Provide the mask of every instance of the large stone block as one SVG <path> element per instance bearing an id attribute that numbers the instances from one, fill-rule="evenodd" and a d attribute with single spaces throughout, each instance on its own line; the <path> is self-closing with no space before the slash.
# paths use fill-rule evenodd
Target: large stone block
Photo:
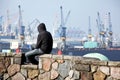
<path id="1" fill-rule="evenodd" d="M 83 71 L 81 73 L 81 79 L 84 80 L 93 80 L 92 73 Z"/>
<path id="2" fill-rule="evenodd" d="M 53 69 L 57 70 L 58 68 L 58 63 L 56 62 L 55 61 L 52 65 L 52 69 Z"/>
<path id="3" fill-rule="evenodd" d="M 36 77 L 37 75 L 38 77 L 38 72 L 40 71 L 37 70 L 28 70 L 28 78 L 32 79 Z"/>
<path id="4" fill-rule="evenodd" d="M 93 72 L 97 71 L 98 66 L 92 65 L 91 66 L 91 72 Z"/>
<path id="5" fill-rule="evenodd" d="M 6 53 L 7 55 L 5 56 L 12 57 L 16 54 L 10 53 Z"/>
<path id="6" fill-rule="evenodd" d="M 21 74 L 25 76 L 27 79 L 27 69 L 21 69 Z"/>
<path id="7" fill-rule="evenodd" d="M 108 64 L 108 66 L 111 66 L 120 67 L 120 61 L 109 61 Z"/>
<path id="8" fill-rule="evenodd" d="M 55 80 L 67 80 L 65 79 L 59 75 Z"/>
<path id="9" fill-rule="evenodd" d="M 80 78 L 80 73 L 78 71 L 74 70 L 70 70 L 69 72 L 69 76 L 65 79 L 68 80 L 72 80 L 70 79 L 75 80 L 79 80 Z"/>
<path id="10" fill-rule="evenodd" d="M 51 79 L 53 80 L 58 77 L 59 73 L 58 75 L 58 72 L 53 69 L 51 71 Z"/>
<path id="11" fill-rule="evenodd" d="M 74 70 L 70 70 L 69 73 L 69 78 L 72 78 L 74 73 Z"/>
<path id="12" fill-rule="evenodd" d="M 105 80 L 106 75 L 100 71 L 98 70 L 97 72 L 93 74 L 94 80 Z"/>
<path id="13" fill-rule="evenodd" d="M 6 72 L 3 76 L 3 79 L 6 80 L 10 77 L 9 76 Z"/>
<path id="14" fill-rule="evenodd" d="M 44 55 L 40 55 L 39 58 L 52 58 L 52 54 L 42 54 Z"/>
<path id="15" fill-rule="evenodd" d="M 11 63 L 9 64 L 14 64 L 14 58 L 12 56 L 10 59 Z"/>
<path id="16" fill-rule="evenodd" d="M 15 57 L 14 60 L 14 64 L 21 64 L 21 57 Z"/>
<path id="17" fill-rule="evenodd" d="M 4 59 L 5 58 L 0 56 L 0 62 L 2 62 L 3 64 Z"/>
<path id="18" fill-rule="evenodd" d="M 76 70 L 81 71 L 85 71 L 89 72 L 90 70 L 90 66 L 89 65 L 79 64 L 75 64 L 74 67 Z"/>
<path id="19" fill-rule="evenodd" d="M 120 67 L 111 67 L 111 75 L 113 78 L 120 79 Z"/>
<path id="20" fill-rule="evenodd" d="M 5 53 L 1 53 L 0 51 L 0 56 L 3 57 L 7 56 L 6 55 Z"/>
<path id="21" fill-rule="evenodd" d="M 74 71 L 73 78 L 75 80 L 79 80 L 80 78 L 80 72 L 76 71 Z"/>
<path id="22" fill-rule="evenodd" d="M 110 76 L 105 79 L 107 80 L 114 80 L 116 79 L 112 79 L 114 78 Z"/>
<path id="23" fill-rule="evenodd" d="M 25 77 L 20 73 L 15 74 L 12 78 L 12 80 L 25 80 Z"/>
<path id="24" fill-rule="evenodd" d="M 108 62 L 106 61 L 102 61 L 94 60 L 96 61 L 92 61 L 93 66 L 94 65 L 107 66 Z"/>
<path id="25" fill-rule="evenodd" d="M 18 54 L 14 55 L 14 64 L 21 64 L 21 60 L 22 54 Z"/>
<path id="26" fill-rule="evenodd" d="M 109 75 L 110 75 L 110 71 L 109 67 L 105 66 L 101 66 L 99 67 L 100 71 L 102 71 L 104 74 Z"/>
<path id="27" fill-rule="evenodd" d="M 67 56 L 63 56 L 63 59 L 68 60 L 72 60 L 73 57 L 71 56 L 65 55 Z"/>
<path id="28" fill-rule="evenodd" d="M 64 79 L 66 80 L 71 80 L 71 78 L 69 76 Z"/>
<path id="29" fill-rule="evenodd" d="M 47 58 L 43 58 L 42 61 L 43 70 L 48 71 L 50 71 L 51 67 L 52 64 L 51 59 Z"/>
<path id="30" fill-rule="evenodd" d="M 39 63 L 38 68 L 41 69 L 42 69 L 42 60 L 43 59 L 39 58 Z"/>
<path id="31" fill-rule="evenodd" d="M 0 77 L 3 73 L 4 75 L 4 73 L 6 70 L 6 69 L 2 62 L 0 62 Z"/>
<path id="32" fill-rule="evenodd" d="M 14 57 L 21 58 L 22 57 L 22 53 L 18 54 L 14 54 L 13 53 Z"/>
<path id="33" fill-rule="evenodd" d="M 52 58 L 56 60 L 61 59 L 63 59 L 63 55 L 53 55 Z"/>
<path id="34" fill-rule="evenodd" d="M 29 65 L 21 65 L 21 68 L 24 69 L 38 69 L 38 66 L 37 65 L 33 65 L 27 64 Z"/>
<path id="35" fill-rule="evenodd" d="M 60 75 L 60 76 L 64 78 L 68 76 L 69 75 L 70 67 L 70 61 L 66 60 L 64 63 L 60 64 L 59 63 L 58 72 Z"/>
<path id="36" fill-rule="evenodd" d="M 4 60 L 4 65 L 5 63 L 6 68 L 11 64 L 11 60 L 10 57 L 6 57 Z"/>
<path id="37" fill-rule="evenodd" d="M 42 74 L 41 73 L 38 77 L 38 80 L 50 80 L 50 72 L 46 72 Z"/>
<path id="38" fill-rule="evenodd" d="M 8 70 L 8 74 L 11 76 L 20 71 L 20 65 L 16 64 L 13 64 L 9 66 L 7 70 Z"/>

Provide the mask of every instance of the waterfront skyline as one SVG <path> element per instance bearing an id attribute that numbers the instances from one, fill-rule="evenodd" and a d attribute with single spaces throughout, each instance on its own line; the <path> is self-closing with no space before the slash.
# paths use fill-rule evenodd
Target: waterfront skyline
<path id="1" fill-rule="evenodd" d="M 98 32 L 98 28 L 96 26 L 97 12 L 99 12 L 102 19 L 102 21 L 104 21 L 104 17 L 106 13 L 110 12 L 111 14 L 111 18 L 113 33 L 115 35 L 119 35 L 120 24 L 119 20 L 120 21 L 120 1 L 118 0 L 89 0 L 91 1 L 85 0 L 65 0 L 50 0 L 52 1 L 46 0 L 34 0 L 36 1 L 28 0 L 0 0 L 0 16 L 2 16 L 6 17 L 7 15 L 7 10 L 9 10 L 10 15 L 19 13 L 18 12 L 18 5 L 21 5 L 22 12 L 23 24 L 27 27 L 33 20 L 37 18 L 40 22 L 44 22 L 46 24 L 48 31 L 50 31 L 52 34 L 52 31 L 55 25 L 56 22 L 59 27 L 60 21 L 60 6 L 64 7 L 63 8 L 63 13 L 65 18 L 67 14 L 70 9 L 71 12 L 66 25 L 67 28 L 72 27 L 81 27 L 79 28 L 87 33 L 88 33 L 88 28 L 89 24 L 88 19 L 89 15 L 91 18 L 91 22 L 92 34 L 94 34 Z"/>

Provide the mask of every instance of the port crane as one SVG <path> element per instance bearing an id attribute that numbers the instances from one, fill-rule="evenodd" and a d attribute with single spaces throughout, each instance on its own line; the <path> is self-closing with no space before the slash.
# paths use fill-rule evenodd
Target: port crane
<path id="1" fill-rule="evenodd" d="M 24 34 L 25 30 L 25 26 L 23 26 L 22 16 L 21 7 L 20 5 L 18 6 L 19 10 L 19 20 L 18 24 L 19 22 L 18 31 L 19 32 L 18 36 L 21 42 L 21 45 L 25 44 L 24 43 L 25 35 Z"/>
<path id="2" fill-rule="evenodd" d="M 111 16 L 109 11 L 108 15 L 109 27 L 108 29 L 109 33 L 109 39 L 108 46 L 111 47 L 112 47 L 112 43 L 113 37 L 112 36 L 113 34 L 112 29 Z"/>
<path id="3" fill-rule="evenodd" d="M 89 24 L 88 33 L 88 37 L 91 42 L 92 34 L 91 27 L 90 16 L 89 17 Z"/>
<path id="4" fill-rule="evenodd" d="M 36 27 L 35 29 L 36 25 L 39 25 L 40 21 L 38 19 L 34 19 L 28 26 L 28 28 L 26 32 L 26 36 L 28 36 L 33 39 L 34 39 L 35 35 L 35 33 L 38 31 L 34 31 L 38 29 Z"/>
<path id="5" fill-rule="evenodd" d="M 2 33 L 2 28 L 3 30 L 2 26 L 3 16 L 0 16 L 0 33 Z"/>
<path id="6" fill-rule="evenodd" d="M 63 13 L 62 6 L 60 6 L 61 16 L 61 20 L 60 27 L 57 29 L 59 30 L 57 30 L 61 40 L 62 40 L 61 46 L 61 50 L 64 51 L 65 51 L 66 43 L 66 31 L 67 27 L 66 29 L 66 24 L 68 20 L 70 14 L 70 10 L 68 13 L 64 21 Z"/>
<path id="7" fill-rule="evenodd" d="M 110 12 L 108 14 L 108 27 L 105 31 L 104 24 L 102 24 L 102 22 L 100 18 L 99 12 L 97 13 L 98 17 L 97 20 L 96 20 L 99 33 L 100 42 L 98 43 L 100 44 L 99 47 L 106 48 L 108 45 L 108 47 L 112 47 L 112 38 L 113 40 L 112 34 L 113 34 L 112 30 L 112 26 Z M 106 44 L 106 38 L 108 38 L 107 45 Z"/>
<path id="8" fill-rule="evenodd" d="M 3 25 L 3 16 L 0 17 L 0 32 L 3 34 L 7 35 L 11 35 L 11 26 L 9 14 L 9 11 L 7 9 L 7 24 L 4 28 Z"/>
<path id="9" fill-rule="evenodd" d="M 102 22 L 100 18 L 100 15 L 98 11 L 97 15 L 97 19 L 96 20 L 98 29 L 100 41 L 99 43 L 99 47 L 100 47 L 104 48 L 105 46 L 105 37 L 106 33 L 104 28 L 104 24 Z"/>
<path id="10" fill-rule="evenodd" d="M 70 10 L 68 13 L 64 21 L 63 13 L 62 6 L 60 6 L 61 14 L 61 21 L 60 26 L 57 31 L 58 31 L 58 33 L 60 37 L 60 38 L 65 40 L 66 38 L 66 24 L 68 20 L 69 14 L 70 16 Z"/>

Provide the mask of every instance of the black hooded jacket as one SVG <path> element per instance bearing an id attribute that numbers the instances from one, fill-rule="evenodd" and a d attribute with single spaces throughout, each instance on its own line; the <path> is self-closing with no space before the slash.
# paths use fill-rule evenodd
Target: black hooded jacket
<path id="1" fill-rule="evenodd" d="M 37 39 L 36 49 L 40 48 L 44 53 L 50 53 L 52 51 L 53 43 L 53 39 L 51 33 L 46 30 L 46 27 L 44 23 L 41 23 L 38 27 L 38 31 L 39 33 Z"/>

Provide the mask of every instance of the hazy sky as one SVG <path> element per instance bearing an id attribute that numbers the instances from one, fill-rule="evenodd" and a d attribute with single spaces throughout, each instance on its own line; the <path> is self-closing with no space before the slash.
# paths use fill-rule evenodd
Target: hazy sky
<path id="1" fill-rule="evenodd" d="M 9 14 L 11 14 L 13 16 L 12 14 L 17 14 L 18 12 L 18 5 L 21 5 L 21 9 L 23 10 L 22 14 L 23 20 L 23 24 L 26 26 L 36 18 L 39 19 L 40 22 L 44 22 L 46 24 L 48 31 L 50 31 L 52 32 L 53 27 L 54 29 L 54 24 L 58 22 L 59 24 L 60 22 L 60 6 L 63 6 L 63 12 L 65 18 L 69 10 L 71 11 L 70 16 L 69 16 L 67 24 L 66 23 L 67 28 L 72 27 L 79 27 L 84 31 L 87 33 L 88 29 L 88 19 L 89 15 L 91 17 L 91 21 L 92 33 L 96 33 L 98 31 L 96 25 L 97 12 L 100 12 L 100 15 L 103 21 L 104 17 L 106 13 L 110 12 L 111 14 L 112 27 L 114 34 L 119 34 L 120 26 L 120 0 L 0 0 L 0 15 L 5 16 L 7 15 L 7 10 L 9 10 Z"/>

